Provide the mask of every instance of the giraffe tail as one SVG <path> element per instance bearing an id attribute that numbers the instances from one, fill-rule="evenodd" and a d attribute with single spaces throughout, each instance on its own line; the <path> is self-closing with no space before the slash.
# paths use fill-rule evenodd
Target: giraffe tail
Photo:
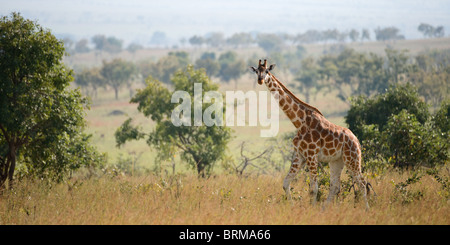
<path id="1" fill-rule="evenodd" d="M 367 195 L 371 194 L 370 193 L 370 190 L 371 188 L 374 194 L 374 196 L 378 196 L 377 195 L 373 187 L 370 182 L 366 182 L 366 187 Z"/>

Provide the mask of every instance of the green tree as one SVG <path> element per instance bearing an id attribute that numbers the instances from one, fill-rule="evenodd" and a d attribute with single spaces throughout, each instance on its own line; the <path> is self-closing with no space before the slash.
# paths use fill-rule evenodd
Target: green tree
<path id="1" fill-rule="evenodd" d="M 56 39 L 49 31 L 32 21 L 25 19 L 18 13 L 12 13 L 10 19 L 6 16 L 2 17 L 0 23 L 0 188 L 8 179 L 11 184 L 17 166 L 25 173 L 45 178 L 60 180 L 69 172 L 83 166 L 101 164 L 102 158 L 89 143 L 89 136 L 83 133 L 85 122 L 83 116 L 87 101 L 83 98 L 78 90 L 72 90 L 68 87 L 73 79 L 71 70 L 65 67 L 62 61 L 64 54 L 64 43 Z"/>
<path id="2" fill-rule="evenodd" d="M 338 96 L 342 101 L 346 102 L 349 97 L 355 94 L 359 93 L 359 86 L 360 78 L 363 73 L 364 65 L 366 58 L 365 54 L 358 53 L 352 49 L 346 49 L 338 55 L 326 55 L 320 58 L 318 62 L 321 66 L 319 72 L 328 83 L 327 87 L 331 90 L 337 89 L 339 93 Z"/>
<path id="3" fill-rule="evenodd" d="M 319 81 L 320 79 L 319 69 L 317 65 L 312 57 L 304 58 L 301 62 L 301 70 L 298 77 L 296 77 L 296 81 L 300 82 L 301 83 L 297 86 L 301 92 L 305 95 L 305 99 L 308 104 L 310 101 L 310 97 L 313 91 L 311 90 L 316 89 L 316 90 L 320 89 Z"/>
<path id="4" fill-rule="evenodd" d="M 365 40 L 364 39 L 370 40 L 370 34 L 368 30 L 367 29 L 363 29 L 362 31 L 361 38 L 361 42 Z"/>
<path id="5" fill-rule="evenodd" d="M 408 50 L 396 50 L 387 48 L 385 50 L 387 58 L 387 73 L 394 84 L 396 84 L 400 81 L 401 81 L 402 76 L 401 75 L 407 72 L 410 66 L 407 64 L 409 58 L 408 54 Z"/>
<path id="6" fill-rule="evenodd" d="M 337 41 L 340 34 L 338 30 L 336 29 L 330 29 L 323 31 L 321 35 L 322 35 L 322 39 L 326 41 Z"/>
<path id="7" fill-rule="evenodd" d="M 122 51 L 122 47 L 123 41 L 118 39 L 112 36 L 108 37 L 107 37 L 103 35 L 94 35 L 96 36 L 92 37 L 92 41 L 95 45 L 95 48 L 100 51 L 105 51 L 111 53 L 117 53 L 121 51 Z"/>
<path id="8" fill-rule="evenodd" d="M 67 37 L 63 38 L 64 47 L 67 53 L 71 54 L 72 52 L 73 54 L 74 48 L 74 42 L 70 37 Z"/>
<path id="9" fill-rule="evenodd" d="M 375 31 L 376 40 L 380 41 L 395 40 L 401 40 L 406 38 L 403 35 L 399 34 L 400 30 L 398 28 L 394 27 L 390 27 L 382 28 L 378 27 Z"/>
<path id="10" fill-rule="evenodd" d="M 126 49 L 127 49 L 127 51 L 133 54 L 137 53 L 136 52 L 136 51 L 144 49 L 145 48 L 141 45 L 137 43 L 132 43 L 128 45 Z"/>
<path id="11" fill-rule="evenodd" d="M 340 92 L 341 98 L 345 101 L 349 96 L 348 94 L 346 97 L 344 90 L 342 89 L 342 85 L 346 85 L 350 87 L 350 95 L 355 94 L 358 89 L 359 82 L 359 78 L 362 73 L 365 55 L 357 52 L 352 49 L 346 49 L 339 54 L 336 58 L 338 69 L 337 71 L 338 75 L 336 81 Z"/>
<path id="12" fill-rule="evenodd" d="M 127 83 L 129 79 L 131 79 L 132 74 L 136 73 L 136 69 L 133 63 L 128 62 L 121 59 L 115 59 L 110 62 L 103 61 L 103 65 L 100 71 L 100 73 L 103 77 L 108 85 L 109 85 L 114 89 L 115 93 L 115 99 L 118 100 L 118 92 L 121 86 Z"/>
<path id="13" fill-rule="evenodd" d="M 236 48 L 240 47 L 246 47 L 250 45 L 254 42 L 253 37 L 248 33 L 240 32 L 242 33 L 236 33 L 226 40 L 227 44 L 231 45 Z"/>
<path id="14" fill-rule="evenodd" d="M 440 26 L 436 27 L 436 28 L 434 32 L 434 36 L 439 38 L 444 37 L 445 33 L 445 30 L 443 26 Z"/>
<path id="15" fill-rule="evenodd" d="M 416 88 L 409 84 L 404 85 L 390 86 L 385 93 L 370 97 L 363 95 L 356 97 L 351 100 L 351 107 L 347 115 L 345 120 L 347 124 L 352 131 L 360 140 L 363 136 L 361 127 L 364 125 L 376 125 L 377 128 L 381 133 L 384 129 L 390 116 L 396 115 L 405 109 L 408 113 L 413 114 L 419 123 L 423 124 L 428 120 L 429 116 L 428 105 L 420 99 L 419 95 Z"/>
<path id="16" fill-rule="evenodd" d="M 220 65 L 216 59 L 215 58 L 215 53 L 213 52 L 206 52 L 202 54 L 202 55 L 197 61 L 196 59 L 195 66 L 198 68 L 204 68 L 206 73 L 208 77 L 212 77 L 218 75 L 220 69 Z"/>
<path id="17" fill-rule="evenodd" d="M 360 33 L 357 30 L 353 29 L 352 29 L 349 34 L 349 36 L 352 41 L 352 42 L 356 42 L 359 38 L 360 37 Z"/>
<path id="18" fill-rule="evenodd" d="M 425 23 L 421 23 L 418 27 L 418 29 L 424 36 L 425 37 L 432 37 L 434 33 L 434 29 L 435 29 L 434 27 L 430 25 Z"/>
<path id="19" fill-rule="evenodd" d="M 287 52 L 280 54 L 281 56 L 279 60 L 282 61 L 282 65 L 279 66 L 284 68 L 283 69 L 289 70 L 291 73 L 296 74 L 300 72 L 301 68 L 300 64 L 302 60 L 306 53 L 306 51 L 304 47 L 300 45 L 297 45 L 294 52 Z M 279 61 L 275 61 L 275 62 L 278 66 L 279 62 Z M 254 59 L 251 60 L 254 62 Z M 271 55 L 268 57 L 272 57 Z M 248 65 L 251 66 L 252 64 Z"/>
<path id="20" fill-rule="evenodd" d="M 418 29 L 424 36 L 425 37 L 443 37 L 445 34 L 444 28 L 443 26 L 439 26 L 435 27 L 431 25 L 425 23 L 421 23 L 418 27 Z"/>
<path id="21" fill-rule="evenodd" d="M 91 38 L 93 39 L 91 39 L 95 46 L 95 49 L 99 50 L 103 50 L 107 44 L 106 37 L 103 35 L 96 35 Z"/>
<path id="22" fill-rule="evenodd" d="M 105 85 L 105 80 L 100 73 L 100 69 L 98 68 L 92 68 L 90 69 L 84 69 L 76 74 L 75 77 L 75 83 L 80 86 L 85 90 L 85 94 L 96 98 L 97 96 L 97 89 L 100 87 Z M 89 91 L 89 85 L 92 89 L 92 91 L 90 94 Z"/>
<path id="23" fill-rule="evenodd" d="M 420 95 L 422 95 L 427 103 L 431 103 L 434 109 L 440 106 L 441 102 L 449 98 L 450 85 L 449 81 L 450 77 L 450 50 L 436 50 L 422 53 L 417 55 L 413 61 L 415 62 L 410 65 L 406 75 L 406 79 L 417 87 Z"/>
<path id="24" fill-rule="evenodd" d="M 176 57 L 179 63 L 179 66 L 182 67 L 186 67 L 190 62 L 189 55 L 190 54 L 184 51 L 176 51 L 174 52 L 169 52 L 168 55 L 171 56 Z"/>
<path id="25" fill-rule="evenodd" d="M 375 54 L 371 52 L 368 56 L 364 54 L 361 60 L 362 64 L 362 69 L 358 75 L 358 88 L 355 94 L 363 94 L 369 96 L 375 93 L 381 93 L 385 91 L 389 86 L 389 78 L 386 73 L 384 69 L 385 61 L 383 57 Z"/>
<path id="26" fill-rule="evenodd" d="M 162 46 L 167 43 L 167 37 L 165 33 L 161 31 L 158 31 L 154 32 L 151 38 L 150 43 L 157 46 Z"/>
<path id="27" fill-rule="evenodd" d="M 226 146 L 231 137 L 231 129 L 223 126 L 207 126 L 203 124 L 201 126 L 176 126 L 172 123 L 171 118 L 172 112 L 177 105 L 171 102 L 171 96 L 172 92 L 159 81 L 150 77 L 147 79 L 147 88 L 138 91 L 131 101 L 133 103 L 138 103 L 138 110 L 146 116 L 151 118 L 156 124 L 155 128 L 149 133 L 143 132 L 141 128 L 131 125 L 132 121 L 131 118 L 124 122 L 117 130 L 115 134 L 117 146 L 119 147 L 130 140 L 136 140 L 147 137 L 147 144 L 154 147 L 158 152 L 158 160 L 163 160 L 172 157 L 176 152 L 180 152 L 181 158 L 195 168 L 199 176 L 204 177 L 208 175 L 214 166 L 214 163 L 224 157 Z M 190 98 L 194 98 L 194 83 L 201 83 L 202 87 L 202 96 L 209 91 L 218 91 L 218 86 L 211 81 L 202 70 L 195 70 L 192 66 L 188 66 L 187 69 L 176 72 L 171 80 L 174 87 L 174 91 L 185 91 L 189 93 Z M 190 120 L 192 125 L 194 125 L 194 110 L 191 110 Z M 212 104 L 210 103 L 202 103 L 202 112 Z M 194 109 L 194 99 L 192 99 L 190 106 Z"/>
<path id="28" fill-rule="evenodd" d="M 224 34 L 220 32 L 213 32 L 209 34 L 207 40 L 206 38 L 206 43 L 211 47 L 221 47 L 225 42 Z"/>
<path id="29" fill-rule="evenodd" d="M 86 39 L 82 39 L 78 41 L 75 45 L 75 52 L 80 53 L 85 53 L 90 51 L 90 48 L 88 46 L 88 40 Z"/>
<path id="30" fill-rule="evenodd" d="M 141 62 L 139 65 L 140 71 L 144 78 L 151 76 L 163 82 L 164 83 L 169 84 L 172 76 L 177 70 L 182 69 L 187 66 L 190 62 L 188 53 L 183 51 L 176 52 L 169 52 L 168 56 L 161 57 L 154 65 L 152 62 L 148 61 Z"/>
<path id="31" fill-rule="evenodd" d="M 315 43 L 320 41 L 323 40 L 323 32 L 322 32 L 315 30 L 308 30 L 304 33 L 300 34 L 299 33 L 295 39 L 297 43 Z M 336 29 L 336 32 L 332 31 L 326 33 L 328 34 L 330 39 L 336 38 L 337 41 L 339 34 Z"/>
<path id="32" fill-rule="evenodd" d="M 196 36 L 193 36 L 188 40 L 191 45 L 195 46 L 199 46 L 200 47 L 204 42 L 205 44 L 205 39 L 203 37 L 195 35 Z"/>
<path id="33" fill-rule="evenodd" d="M 235 87 L 237 87 L 237 79 L 244 73 L 246 69 L 246 65 L 245 61 L 239 58 L 236 52 L 232 51 L 228 51 L 228 52 L 223 53 L 219 56 L 218 61 L 220 65 L 219 77 L 224 81 L 226 82 L 230 82 L 231 80 L 235 80 Z"/>
<path id="34" fill-rule="evenodd" d="M 283 46 L 283 42 L 282 38 L 275 34 L 271 34 L 263 33 L 258 35 L 256 41 L 259 47 L 263 49 L 268 53 L 281 50 Z"/>
<path id="35" fill-rule="evenodd" d="M 317 61 L 320 67 L 319 72 L 330 90 L 338 89 L 338 96 L 342 101 L 346 102 L 350 96 L 360 95 L 362 94 L 369 96 L 377 92 L 382 92 L 388 87 L 389 81 L 386 71 L 383 67 L 385 62 L 382 57 L 372 53 L 368 54 L 355 52 L 353 49 L 346 49 L 338 55 L 324 55 Z"/>

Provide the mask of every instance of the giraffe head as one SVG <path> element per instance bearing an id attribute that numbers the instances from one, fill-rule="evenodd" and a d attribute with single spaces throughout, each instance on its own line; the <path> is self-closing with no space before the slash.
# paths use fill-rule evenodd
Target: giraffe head
<path id="1" fill-rule="evenodd" d="M 251 69 L 257 74 L 258 78 L 258 82 L 261 86 L 267 77 L 270 70 L 271 71 L 275 66 L 275 64 L 273 64 L 268 67 L 267 66 L 267 60 L 265 59 L 263 64 L 262 64 L 260 59 L 259 62 L 258 68 L 256 68 L 252 66 Z"/>

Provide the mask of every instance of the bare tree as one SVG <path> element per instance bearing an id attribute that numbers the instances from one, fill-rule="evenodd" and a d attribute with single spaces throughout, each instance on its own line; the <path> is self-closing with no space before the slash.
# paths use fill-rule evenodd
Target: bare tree
<path id="1" fill-rule="evenodd" d="M 269 147 L 259 154 L 255 156 L 248 156 L 248 153 L 244 153 L 245 143 L 245 141 L 241 143 L 240 148 L 240 152 L 241 160 L 239 164 L 237 165 L 232 162 L 231 164 L 232 164 L 236 173 L 240 176 L 242 176 L 247 167 L 251 166 L 258 169 L 263 172 L 265 172 L 264 167 L 260 165 L 255 163 L 255 161 L 259 159 L 262 159 L 269 160 L 263 156 L 270 156 L 273 151 L 273 147 Z"/>

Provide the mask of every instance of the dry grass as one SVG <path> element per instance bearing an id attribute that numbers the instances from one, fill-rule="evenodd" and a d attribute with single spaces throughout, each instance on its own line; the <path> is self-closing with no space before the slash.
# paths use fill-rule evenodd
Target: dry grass
<path id="1" fill-rule="evenodd" d="M 355 203 L 354 195 L 344 190 L 336 203 L 322 211 L 322 202 L 314 207 L 310 205 L 304 174 L 300 174 L 298 180 L 292 184 L 294 196 L 292 201 L 285 200 L 281 186 L 283 176 L 279 175 L 273 176 L 265 175 L 243 178 L 232 175 L 220 175 L 205 179 L 200 179 L 192 175 L 178 175 L 174 177 L 166 178 L 150 175 L 138 177 L 105 175 L 98 178 L 72 180 L 64 183 L 50 185 L 34 181 L 19 182 L 13 191 L 6 191 L 0 198 L 0 224 L 40 225 L 45 224 L 59 225 L 72 224 L 83 225 L 98 224 L 103 225 L 112 224 L 191 225 L 218 225 L 228 224 L 241 225 L 322 224 L 345 225 L 350 224 L 363 225 L 420 225 L 450 224 L 450 202 L 441 196 L 439 184 L 430 176 L 423 177 L 420 183 L 413 184 L 410 191 L 423 193 L 422 197 L 413 199 L 408 205 L 397 199 L 394 184 L 404 181 L 408 178 L 408 173 L 400 173 L 393 171 L 371 181 L 377 193 L 377 198 L 371 200 L 371 209 L 366 212 L 361 202 Z"/>

